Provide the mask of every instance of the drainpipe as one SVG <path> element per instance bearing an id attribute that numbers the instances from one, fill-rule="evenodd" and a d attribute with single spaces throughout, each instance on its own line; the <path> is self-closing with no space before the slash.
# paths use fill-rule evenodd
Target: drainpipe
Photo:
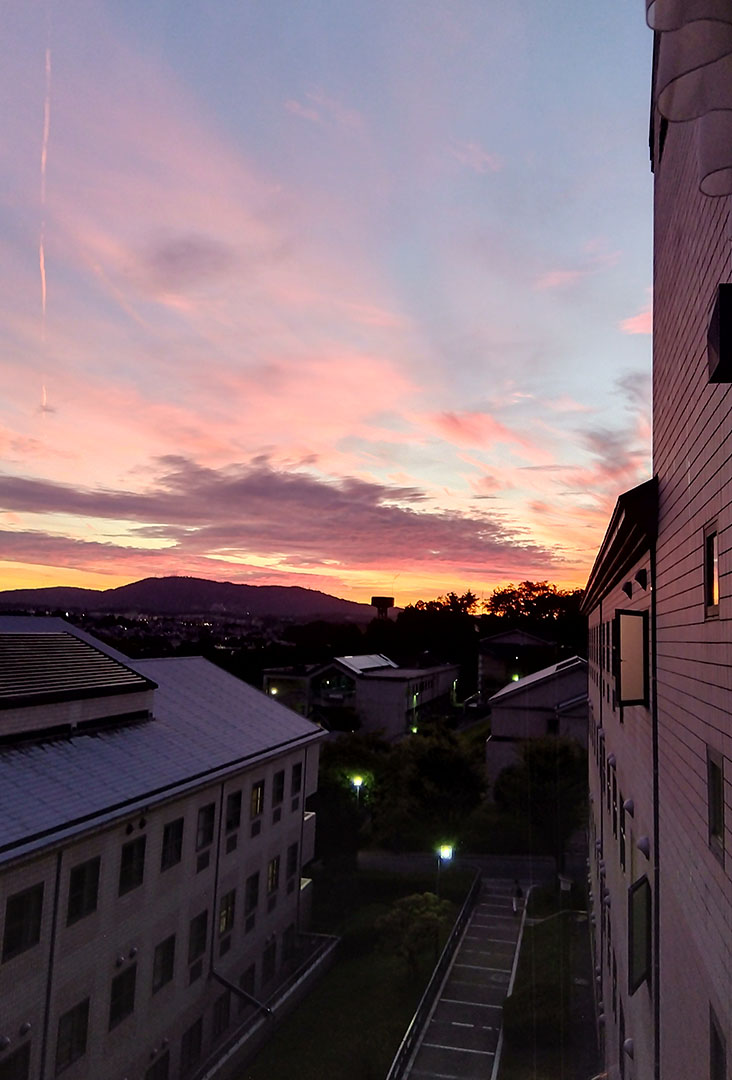
<path id="1" fill-rule="evenodd" d="M 47 1055 L 53 978 L 56 943 L 60 889 L 61 869 L 63 851 L 59 850 L 57 854 L 54 890 L 53 909 L 51 925 L 51 938 L 49 952 L 49 959 L 47 975 L 41 1052 L 40 1071 L 39 1080 L 44 1080 L 46 1073 L 46 1059 Z"/>
<path id="2" fill-rule="evenodd" d="M 659 840 L 660 828 L 659 795 L 659 745 L 657 687 L 657 623 L 656 552 L 655 540 L 650 551 L 651 587 L 651 677 L 652 712 L 653 801 L 654 861 L 653 878 L 654 882 L 653 889 L 654 898 L 653 909 L 653 964 L 654 1038 L 654 1072 L 655 1080 L 660 1080 L 660 995 L 661 991 L 660 972 L 660 894 Z"/>

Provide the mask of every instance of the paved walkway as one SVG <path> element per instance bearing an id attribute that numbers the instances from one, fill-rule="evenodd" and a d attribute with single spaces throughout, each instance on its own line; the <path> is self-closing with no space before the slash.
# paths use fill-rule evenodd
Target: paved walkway
<path id="1" fill-rule="evenodd" d="M 523 913 L 513 914 L 511 900 L 514 884 L 512 879 L 484 878 L 480 898 L 472 914 L 419 1045 L 405 1075 L 413 1080 L 483 1080 L 491 1076 L 499 1038 L 503 1003 L 508 991 Z M 521 883 L 525 894 L 528 885 Z"/>

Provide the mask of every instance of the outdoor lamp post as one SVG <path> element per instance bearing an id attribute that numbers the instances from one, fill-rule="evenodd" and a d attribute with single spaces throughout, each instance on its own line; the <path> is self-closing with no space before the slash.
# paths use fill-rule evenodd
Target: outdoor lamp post
<path id="1" fill-rule="evenodd" d="M 436 894 L 439 898 L 440 874 L 443 862 L 449 863 L 453 856 L 453 849 L 452 845 L 446 844 L 442 844 L 437 850 L 437 864 L 436 887 Z"/>
<path id="2" fill-rule="evenodd" d="M 363 783 L 363 776 L 357 775 L 352 778 L 352 783 L 356 791 L 357 799 L 357 808 L 360 804 L 360 790 Z"/>

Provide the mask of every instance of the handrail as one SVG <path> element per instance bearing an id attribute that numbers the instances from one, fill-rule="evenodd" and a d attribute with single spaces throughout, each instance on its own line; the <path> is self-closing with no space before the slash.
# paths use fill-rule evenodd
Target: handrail
<path id="1" fill-rule="evenodd" d="M 429 981 L 390 1067 L 386 1080 L 400 1080 L 405 1074 L 405 1069 L 411 1058 L 415 1044 L 421 1035 L 425 1023 L 431 1012 L 436 998 L 459 943 L 464 928 L 477 902 L 481 889 L 481 872 L 476 870 L 475 877 Z"/>

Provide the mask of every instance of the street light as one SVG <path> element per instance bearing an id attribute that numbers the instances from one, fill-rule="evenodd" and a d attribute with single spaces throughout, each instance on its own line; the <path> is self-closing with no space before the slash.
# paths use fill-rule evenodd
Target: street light
<path id="1" fill-rule="evenodd" d="M 448 863 L 450 862 L 453 856 L 453 846 L 449 844 L 442 844 L 437 850 L 437 864 L 436 887 L 436 894 L 438 898 L 439 896 L 440 874 L 443 862 Z"/>
<path id="2" fill-rule="evenodd" d="M 363 783 L 363 776 L 357 775 L 352 777 L 352 784 L 356 790 L 357 798 L 357 808 L 360 804 L 360 790 Z"/>

